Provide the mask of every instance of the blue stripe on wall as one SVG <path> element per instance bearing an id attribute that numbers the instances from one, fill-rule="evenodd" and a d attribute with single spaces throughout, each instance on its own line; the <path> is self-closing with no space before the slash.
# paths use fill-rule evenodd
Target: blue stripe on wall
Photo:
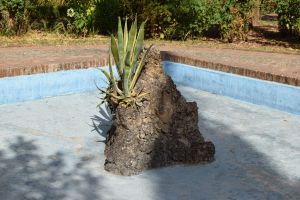
<path id="1" fill-rule="evenodd" d="M 105 87 L 105 77 L 100 70 L 93 68 L 85 69 L 66 71 L 32 75 L 3 78 L 0 79 L 0 104 L 14 103 L 56 96 L 89 91 L 96 91 L 96 83 L 98 87 Z M 107 70 L 106 66 L 102 68 Z"/>
<path id="2" fill-rule="evenodd" d="M 263 105 L 292 113 L 300 115 L 300 87 L 296 87 L 278 83 L 245 77 L 237 75 L 201 68 L 188 65 L 170 62 L 163 62 L 165 72 L 170 76 L 171 76 L 175 83 L 218 94 L 260 105 Z"/>
<path id="3" fill-rule="evenodd" d="M 166 73 L 171 76 L 175 83 L 218 94 L 257 104 L 267 106 L 292 113 L 300 115 L 300 87 L 297 87 L 266 81 L 235 75 L 188 65 L 170 62 L 163 62 Z M 86 69 L 40 74 L 3 78 L 0 79 L 0 104 L 14 103 L 62 95 L 96 90 L 96 84 L 100 87 L 106 87 L 105 77 L 97 68 Z M 107 66 L 102 68 L 107 70 Z"/>

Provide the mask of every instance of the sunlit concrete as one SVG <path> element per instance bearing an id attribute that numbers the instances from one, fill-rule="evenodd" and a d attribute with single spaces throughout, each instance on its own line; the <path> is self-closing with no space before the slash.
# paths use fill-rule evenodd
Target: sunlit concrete
<path id="1" fill-rule="evenodd" d="M 97 92 L 78 94 L 51 98 L 16 104 L 0 106 L 0 199 L 10 200 L 21 199 L 54 199 L 91 200 L 95 199 L 108 200 L 190 200 L 235 199 L 256 200 L 267 199 L 273 200 L 280 199 L 300 199 L 300 116 L 290 114 L 264 107 L 246 103 L 185 87 L 179 87 L 188 100 L 197 101 L 199 109 L 199 124 L 200 130 L 206 139 L 213 141 L 216 146 L 216 161 L 207 165 L 179 166 L 147 171 L 137 176 L 127 177 L 116 176 L 103 171 L 104 157 L 104 145 L 101 130 L 94 130 L 93 121 L 98 126 L 99 121 L 103 121 L 103 129 L 107 129 L 107 117 L 96 118 L 100 114 L 96 107 L 99 101 Z"/>

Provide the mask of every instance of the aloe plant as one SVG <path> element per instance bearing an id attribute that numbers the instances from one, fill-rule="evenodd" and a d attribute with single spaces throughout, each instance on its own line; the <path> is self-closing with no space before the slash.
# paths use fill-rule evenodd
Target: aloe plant
<path id="1" fill-rule="evenodd" d="M 132 105 L 140 105 L 140 102 L 144 97 L 147 93 L 141 91 L 136 93 L 134 89 L 142 70 L 144 66 L 144 60 L 148 53 L 152 45 L 143 54 L 140 59 L 144 38 L 144 29 L 146 21 L 141 24 L 138 31 L 137 24 L 137 18 L 134 22 L 131 27 L 129 33 L 127 26 L 127 19 L 125 20 L 124 31 L 123 29 L 121 20 L 119 17 L 117 39 L 111 34 L 111 38 L 109 54 L 109 72 L 101 70 L 108 80 L 109 82 L 109 86 L 107 90 L 102 92 L 106 93 L 105 100 L 111 100 L 114 104 L 121 105 L 126 107 Z M 115 76 L 112 65 L 112 59 L 113 58 L 116 66 L 117 76 Z"/>

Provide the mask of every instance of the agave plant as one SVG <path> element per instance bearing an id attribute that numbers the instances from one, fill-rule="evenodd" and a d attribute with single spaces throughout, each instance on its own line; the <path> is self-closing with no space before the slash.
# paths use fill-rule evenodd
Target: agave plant
<path id="1" fill-rule="evenodd" d="M 152 45 L 143 54 L 140 58 L 144 39 L 144 28 L 146 21 L 141 24 L 138 31 L 137 24 L 137 18 L 134 22 L 131 27 L 129 33 L 127 26 L 127 19 L 125 20 L 124 31 L 122 25 L 121 20 L 119 17 L 117 39 L 111 34 L 111 43 L 109 53 L 109 72 L 101 70 L 108 80 L 110 85 L 106 91 L 102 91 L 105 95 L 104 99 L 107 101 L 116 105 L 120 105 L 126 107 L 139 105 L 147 93 L 140 91 L 138 92 L 134 90 L 135 86 L 143 68 L 144 64 L 144 60 L 148 53 Z M 115 75 L 113 70 L 111 57 L 113 57 L 116 67 L 117 74 Z"/>

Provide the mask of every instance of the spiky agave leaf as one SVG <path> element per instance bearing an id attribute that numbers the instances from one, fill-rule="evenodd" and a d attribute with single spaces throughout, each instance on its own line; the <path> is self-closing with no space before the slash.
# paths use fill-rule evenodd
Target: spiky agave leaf
<path id="1" fill-rule="evenodd" d="M 142 70 L 144 64 L 144 60 L 145 58 L 148 54 L 153 45 L 151 45 L 143 55 L 138 65 L 135 73 L 131 82 L 129 90 L 133 90 L 133 88 L 134 88 L 139 77 Z"/>
<path id="2" fill-rule="evenodd" d="M 124 45 L 124 37 L 122 25 L 121 20 L 121 19 L 119 16 L 118 23 L 118 44 L 119 60 L 119 73 L 120 77 L 122 76 L 124 67 L 124 59 L 125 55 L 123 54 L 125 54 Z"/>
<path id="3" fill-rule="evenodd" d="M 131 64 L 131 59 L 133 55 L 133 50 L 135 46 L 136 41 L 137 29 L 137 18 L 135 18 L 135 20 L 131 27 L 130 31 L 129 32 L 128 42 L 127 47 L 127 52 L 125 64 L 130 66 Z"/>
<path id="4" fill-rule="evenodd" d="M 133 65 L 132 67 L 131 59 L 133 52 L 133 48 L 135 47 L 137 31 L 137 20 L 136 18 L 130 29 L 128 37 L 128 41 L 126 51 L 125 66 L 123 75 L 122 80 L 122 84 L 124 92 L 126 97 L 130 94 L 129 87 L 131 77 L 132 69 Z"/>
<path id="5" fill-rule="evenodd" d="M 124 49 L 124 53 L 123 62 L 125 63 L 126 56 L 127 52 L 128 38 L 128 30 L 127 21 L 127 17 L 125 20 L 124 31 L 124 35 L 123 33 L 124 37 L 124 41 L 123 39 L 124 45 L 123 43 Z"/>
<path id="6" fill-rule="evenodd" d="M 111 54 L 109 53 L 109 66 L 110 78 L 114 89 L 116 93 L 117 93 L 121 96 L 123 96 L 123 93 L 121 89 L 119 89 L 118 85 L 113 72 L 111 60 L 111 56 L 110 56 Z"/>
<path id="7" fill-rule="evenodd" d="M 141 52 L 144 38 L 144 27 L 146 22 L 142 23 L 138 31 L 137 22 L 137 17 L 131 27 L 129 33 L 127 26 L 127 19 L 125 20 L 124 31 L 122 25 L 121 20 L 119 17 L 117 39 L 111 34 L 111 43 L 109 55 L 109 72 L 102 70 L 103 74 L 105 75 L 109 82 L 109 87 L 105 93 L 104 99 L 115 103 L 112 104 L 124 106 L 125 107 L 142 105 L 141 103 L 147 93 L 141 93 L 141 91 L 134 93 L 134 88 L 142 70 L 144 64 L 144 60 L 152 46 L 144 53 L 140 61 L 138 63 L 138 59 Z M 111 54 L 116 65 L 119 80 L 116 80 L 112 67 Z"/>
<path id="8" fill-rule="evenodd" d="M 139 29 L 138 35 L 137 37 L 136 44 L 134 52 L 134 56 L 132 62 L 132 64 L 137 62 L 139 55 L 141 52 L 142 47 L 144 38 L 144 28 L 146 21 L 142 23 Z"/>
<path id="9" fill-rule="evenodd" d="M 105 76 L 109 82 L 110 84 L 112 82 L 110 74 L 105 70 L 104 69 L 100 69 L 101 71 Z"/>
<path id="10" fill-rule="evenodd" d="M 118 72 L 119 76 L 123 75 L 122 74 L 122 71 L 121 73 L 122 69 L 120 67 L 119 52 L 118 46 L 115 38 L 112 34 L 111 37 L 111 52 L 113 56 Z"/>
<path id="11" fill-rule="evenodd" d="M 146 21 L 142 23 L 140 27 L 136 38 L 135 39 L 134 46 L 133 44 L 132 49 L 130 57 L 130 70 L 128 74 L 128 79 L 129 81 L 127 82 L 129 90 L 130 91 L 133 89 L 129 86 L 131 86 L 132 78 L 136 70 L 137 62 L 139 56 L 141 52 L 142 47 L 144 38 L 144 26 L 146 22 Z"/>
<path id="12" fill-rule="evenodd" d="M 125 65 L 123 77 L 123 88 L 125 96 L 128 97 L 130 94 L 129 86 L 130 80 L 131 66 Z"/>

